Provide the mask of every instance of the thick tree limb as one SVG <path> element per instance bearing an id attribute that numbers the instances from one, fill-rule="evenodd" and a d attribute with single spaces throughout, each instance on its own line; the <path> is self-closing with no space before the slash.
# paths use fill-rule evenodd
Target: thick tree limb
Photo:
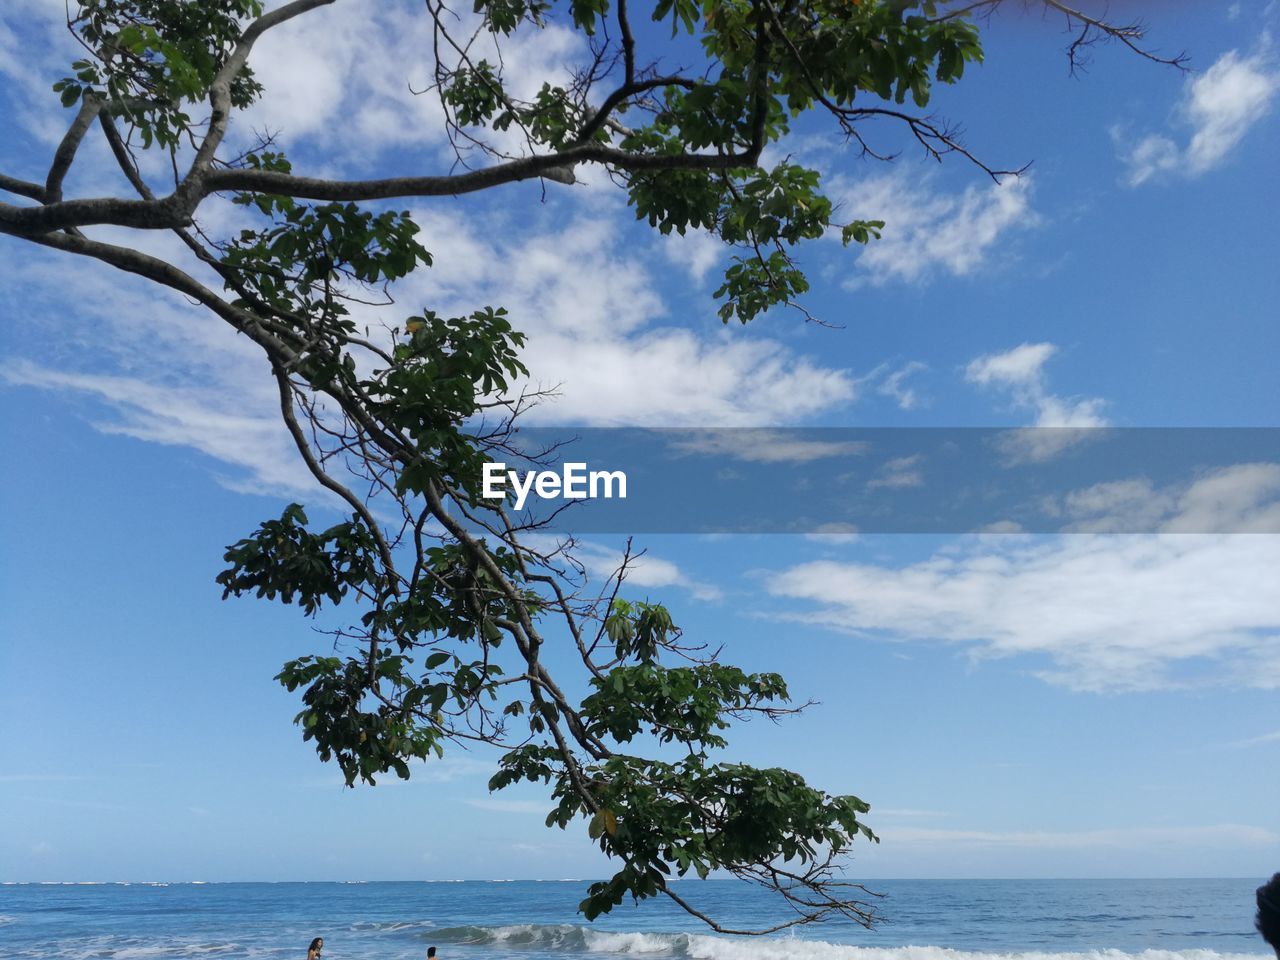
<path id="1" fill-rule="evenodd" d="M 102 109 L 104 101 L 90 94 L 82 98 L 80 107 L 68 130 L 56 149 L 46 180 L 43 201 L 47 203 L 55 203 L 62 199 L 62 185 L 85 134 Z"/>
<path id="2" fill-rule="evenodd" d="M 41 185 L 0 173 L 0 190 L 43 202 L 45 196 L 45 188 Z"/>
<path id="3" fill-rule="evenodd" d="M 554 153 L 517 159 L 479 170 L 444 176 L 419 176 L 353 181 L 327 180 L 263 170 L 243 169 L 211 170 L 186 183 L 171 195 L 150 201 L 107 198 L 68 200 L 37 207 L 29 207 L 0 203 L 0 231 L 23 236 L 62 229 L 104 224 L 149 229 L 170 229 L 189 225 L 202 197 L 221 191 L 262 192 L 323 201 L 358 201 L 410 197 L 455 196 L 529 179 L 540 178 L 573 183 L 571 167 L 577 163 L 596 162 L 631 171 L 720 170 L 754 166 L 763 144 L 753 144 L 743 152 L 721 154 L 640 154 L 598 144 L 585 144 Z"/>

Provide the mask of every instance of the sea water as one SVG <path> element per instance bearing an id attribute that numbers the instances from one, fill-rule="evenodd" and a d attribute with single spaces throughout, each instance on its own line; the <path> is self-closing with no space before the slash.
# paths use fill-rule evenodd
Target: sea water
<path id="1" fill-rule="evenodd" d="M 868 930 L 848 921 L 805 926 L 760 939 L 717 936 L 664 898 L 624 906 L 588 925 L 576 912 L 586 881 L 371 882 L 367 883 L 11 884 L 0 885 L 0 958 L 19 960 L 138 960 L 192 958 L 215 960 L 303 960 L 311 937 L 325 937 L 324 960 L 423 960 L 428 946 L 437 946 L 440 960 L 886 960 L 1222 960 L 1271 955 L 1252 927 L 1256 879 L 1218 880 L 976 880 L 868 882 L 883 922 Z M 682 881 L 679 892 L 728 926 L 761 926 L 787 918 L 776 902 L 736 881 Z"/>

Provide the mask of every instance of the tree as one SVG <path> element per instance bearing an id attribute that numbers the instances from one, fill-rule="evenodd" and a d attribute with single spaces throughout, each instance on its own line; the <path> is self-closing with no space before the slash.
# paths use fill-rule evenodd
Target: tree
<path id="1" fill-rule="evenodd" d="M 260 0 L 80 0 L 68 21 L 86 53 L 52 88 L 73 117 L 41 184 L 0 174 L 0 189 L 35 203 L 0 203 L 0 233 L 114 266 L 194 299 L 260 348 L 279 389 L 281 418 L 313 478 L 351 512 L 342 522 L 317 530 L 297 503 L 228 549 L 219 582 L 228 596 L 250 594 L 297 605 L 308 615 L 340 602 L 356 610 L 352 625 L 337 632 L 334 656 L 304 656 L 286 664 L 277 679 L 303 699 L 297 721 L 322 758 L 338 762 L 348 784 L 410 774 L 409 761 L 443 755 L 446 745 L 487 744 L 503 749 L 491 789 L 529 780 L 550 786 L 549 827 L 586 819 L 588 834 L 618 866 L 611 879 L 591 886 L 580 908 L 589 920 L 630 897 L 666 896 L 719 931 L 726 929 L 668 883 L 670 876 L 724 871 L 777 892 L 795 913 L 770 931 L 838 914 L 869 925 L 875 913 L 863 889 L 842 879 L 841 861 L 858 837 L 875 841 L 859 797 L 827 795 L 788 770 L 760 769 L 723 759 L 732 721 L 796 713 L 780 675 L 743 672 L 682 635 L 665 607 L 624 597 L 630 552 L 608 583 L 590 588 L 568 545 L 541 551 L 502 504 L 481 497 L 483 464 L 510 448 L 512 424 L 533 397 L 511 389 L 527 373 L 518 356 L 523 340 L 499 307 L 448 318 L 426 309 L 376 339 L 356 328 L 350 304 L 432 262 L 410 215 L 384 201 L 461 194 L 533 179 L 567 190 L 584 164 L 605 168 L 640 217 L 662 232 L 706 229 L 736 251 L 716 295 L 724 322 L 799 303 L 809 284 L 792 255 L 797 245 L 839 230 L 845 243 L 874 241 L 881 221 L 838 221 L 816 171 L 787 160 L 765 168 L 760 157 L 805 113 L 829 119 L 857 150 L 879 157 L 867 124 L 900 123 L 933 158 L 956 152 L 995 179 L 1014 173 L 987 166 L 925 109 L 934 83 L 954 83 L 982 53 L 976 18 L 1001 7 L 1001 0 L 659 0 L 636 21 L 626 0 L 476 0 L 474 14 L 457 16 L 439 0 L 425 2 L 436 36 L 434 88 L 463 171 L 346 182 L 302 175 L 269 138 L 232 157 L 224 145 L 234 114 L 268 92 L 253 77 L 250 53 L 263 33 L 334 0 L 293 0 L 266 13 Z M 586 37 L 590 56 L 566 86 L 548 82 L 527 102 L 510 93 L 498 54 L 505 39 L 565 22 Z M 134 195 L 67 199 L 63 182 L 95 125 Z M 1071 64 L 1096 40 L 1114 39 L 1146 56 L 1139 27 L 1108 23 L 1054 0 L 1042 4 L 1072 26 Z M 89 234 L 102 226 L 176 235 L 187 254 L 172 261 Z M 257 217 L 257 228 L 210 238 L 197 218 L 213 202 L 236 203 Z M 171 160 L 173 180 L 161 190 L 141 175 L 138 152 L 155 151 Z M 540 655 L 548 643 L 577 650 L 578 675 L 554 677 Z"/>

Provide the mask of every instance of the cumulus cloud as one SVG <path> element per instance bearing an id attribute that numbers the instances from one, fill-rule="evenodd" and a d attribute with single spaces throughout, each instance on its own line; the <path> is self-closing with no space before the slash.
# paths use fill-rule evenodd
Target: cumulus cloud
<path id="1" fill-rule="evenodd" d="M 1106 402 L 1098 398 L 1058 396 L 1049 390 L 1044 365 L 1058 352 L 1055 344 L 1045 342 L 1022 344 L 1008 351 L 978 356 L 965 367 L 965 381 L 980 387 L 1002 391 L 1008 395 L 1015 409 L 1028 411 L 1034 415 L 1033 430 L 1014 430 L 1002 437 L 1003 450 L 1011 462 L 1039 462 L 1050 459 L 1086 437 L 1087 431 L 1108 425 L 1102 413 Z"/>
<path id="2" fill-rule="evenodd" d="M 684 234 L 674 232 L 662 238 L 662 252 L 672 264 L 683 269 L 695 282 L 702 282 L 710 271 L 724 260 L 726 253 L 726 245 L 715 236 L 703 230 L 691 229 Z"/>
<path id="3" fill-rule="evenodd" d="M 233 116 L 227 142 L 231 152 L 253 145 L 260 133 L 276 134 L 301 169 L 319 176 L 368 171 L 388 150 L 417 148 L 421 174 L 443 173 L 456 158 L 447 140 L 438 92 L 433 91 L 435 42 L 432 20 L 421 6 L 388 4 L 336 4 L 316 9 L 267 31 L 255 45 L 249 63 L 266 92 L 258 102 Z M 49 87 L 84 53 L 66 29 L 66 6 L 63 0 L 11 0 L 0 19 L 0 72 L 19 101 L 18 120 L 44 142 L 55 143 L 69 122 Z M 470 44 L 469 55 L 501 65 L 505 87 L 518 98 L 531 99 L 544 82 L 567 84 L 575 67 L 590 59 L 589 49 L 576 31 L 554 24 L 504 39 L 500 56 L 491 37 L 483 32 Z M 520 131 L 487 133 L 490 142 L 505 153 L 518 154 L 527 150 Z M 454 16 L 451 29 L 459 39 L 469 39 L 480 19 L 467 10 Z M 144 174 L 150 157 L 143 156 Z"/>
<path id="4" fill-rule="evenodd" d="M 878 285 L 894 280 L 914 282 L 925 281 L 940 272 L 958 276 L 970 275 L 990 262 L 1010 232 L 1035 226 L 1039 218 L 1030 205 L 1031 177 L 1007 178 L 1000 185 L 970 186 L 962 194 L 947 194 L 934 189 L 931 178 L 914 176 L 906 169 L 858 181 L 837 178 L 833 182 L 833 196 L 841 201 L 841 209 L 851 217 L 886 221 L 881 238 L 862 248 L 857 260 L 857 272 L 848 282 L 854 286 L 867 282 Z"/>
<path id="5" fill-rule="evenodd" d="M 335 4 L 301 16 L 265 34 L 255 47 L 250 63 L 267 92 L 264 98 L 236 119 L 242 135 L 254 130 L 278 131 L 287 144 L 315 149 L 324 162 L 337 168 L 356 169 L 367 166 L 388 150 L 407 147 L 438 148 L 443 157 L 448 149 L 438 93 L 428 89 L 434 81 L 433 24 L 423 7 L 388 4 Z M 574 31 L 551 23 L 544 30 L 524 32 L 504 40 L 499 55 L 490 36 L 482 31 L 469 48 L 471 57 L 502 65 L 504 86 L 517 98 L 531 99 L 544 82 L 567 84 L 574 64 L 588 54 L 584 43 Z M 504 151 L 519 154 L 524 146 L 518 129 L 486 136 Z M 470 38 L 479 19 L 466 11 L 456 16 L 451 29 L 458 38 Z M 431 173 L 440 168 L 436 157 L 420 173 Z"/>
<path id="6" fill-rule="evenodd" d="M 1030 390 L 1042 392 L 1044 364 L 1058 349 L 1051 343 L 1025 343 L 1004 353 L 983 355 L 970 362 L 966 369 L 966 378 L 969 382 L 985 386 L 997 385 L 1023 391 Z"/>
<path id="7" fill-rule="evenodd" d="M 1078 535 L 1045 539 L 1016 536 L 967 538 L 920 561 L 902 566 L 820 560 L 778 571 L 767 582 L 771 595 L 801 602 L 801 608 L 786 616 L 851 634 L 958 646 L 977 659 L 1023 657 L 1042 680 L 1073 689 L 1093 691 L 1150 690 L 1208 684 L 1280 689 L 1280 596 L 1272 582 L 1280 561 L 1280 535 L 1157 535 L 1126 536 Z"/>
<path id="8" fill-rule="evenodd" d="M 498 224 L 478 223 L 428 212 L 422 218 L 427 245 L 433 249 L 432 236 L 444 236 L 434 268 L 414 278 L 412 292 L 441 309 L 469 310 L 482 303 L 503 304 L 530 338 L 524 356 L 538 386 L 556 389 L 557 398 L 531 411 L 529 422 L 617 426 L 752 426 L 790 423 L 854 400 L 856 383 L 849 372 L 797 354 L 778 342 L 738 329 L 724 329 L 707 319 L 704 329 L 676 324 L 660 296 L 652 265 L 628 246 L 618 224 L 581 216 L 555 232 L 511 238 Z"/>
<path id="9" fill-rule="evenodd" d="M 1221 165 L 1255 125 L 1269 113 L 1280 85 L 1280 72 L 1266 46 L 1251 56 L 1242 56 L 1235 50 L 1225 53 L 1203 73 L 1189 80 L 1176 110 L 1176 124 L 1185 131 L 1185 143 L 1179 143 L 1171 134 L 1153 133 L 1133 141 L 1122 127 L 1113 128 L 1112 134 L 1126 169 L 1126 183 L 1137 186 L 1161 175 L 1199 176 Z"/>

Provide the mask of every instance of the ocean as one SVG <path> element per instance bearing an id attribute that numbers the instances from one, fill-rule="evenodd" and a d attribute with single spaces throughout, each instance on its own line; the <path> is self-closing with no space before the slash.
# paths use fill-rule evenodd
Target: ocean
<path id="1" fill-rule="evenodd" d="M 440 960 L 921 960 L 1225 960 L 1272 955 L 1252 928 L 1253 889 L 1261 880 L 889 880 L 870 882 L 885 921 L 870 931 L 848 922 L 806 926 L 765 938 L 717 937 L 664 899 L 624 906 L 590 925 L 574 912 L 587 887 L 584 881 L 495 881 L 437 882 L 0 885 L 0 958 L 11 960 L 180 960 L 303 960 L 311 937 L 325 937 L 324 960 L 424 960 L 427 946 L 437 946 Z M 732 880 L 682 881 L 680 891 L 726 922 L 755 925 L 782 915 L 772 901 Z"/>

